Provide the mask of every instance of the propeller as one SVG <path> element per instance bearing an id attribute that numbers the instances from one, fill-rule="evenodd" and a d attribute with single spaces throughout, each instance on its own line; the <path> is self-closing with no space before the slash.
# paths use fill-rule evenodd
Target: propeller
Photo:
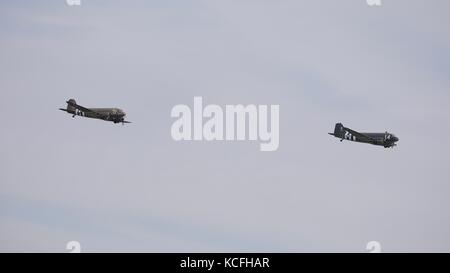
<path id="1" fill-rule="evenodd" d="M 386 147 L 394 148 L 395 145 L 396 147 L 395 141 L 391 141 L 391 137 L 393 136 L 386 131 L 385 134 L 384 139 L 385 145 L 388 144 L 388 146 Z"/>

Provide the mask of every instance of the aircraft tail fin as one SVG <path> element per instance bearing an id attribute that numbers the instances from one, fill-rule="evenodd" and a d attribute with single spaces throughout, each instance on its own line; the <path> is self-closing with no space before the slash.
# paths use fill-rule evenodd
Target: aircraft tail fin
<path id="1" fill-rule="evenodd" d="M 331 135 L 335 135 L 333 136 L 339 137 L 343 134 L 344 130 L 344 125 L 343 127 L 342 123 L 336 123 L 334 131 L 334 133 L 328 133 Z"/>
<path id="2" fill-rule="evenodd" d="M 76 112 L 76 108 L 74 107 L 74 103 L 76 106 L 76 101 L 73 99 L 71 99 L 67 101 L 67 112 L 71 113 L 75 113 Z"/>

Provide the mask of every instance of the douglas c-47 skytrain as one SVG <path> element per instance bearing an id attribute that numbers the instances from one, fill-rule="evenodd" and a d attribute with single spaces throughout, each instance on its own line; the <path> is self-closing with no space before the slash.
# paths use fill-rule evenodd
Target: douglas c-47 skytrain
<path id="1" fill-rule="evenodd" d="M 329 134 L 341 139 L 341 143 L 344 139 L 357 142 L 373 144 L 374 145 L 383 146 L 387 148 L 391 147 L 392 148 L 397 145 L 395 143 L 400 140 L 395 135 L 387 132 L 383 133 L 361 133 L 348 128 L 343 126 L 341 123 L 336 123 L 334 133 L 329 133 Z"/>
<path id="2" fill-rule="evenodd" d="M 132 123 L 124 119 L 126 115 L 124 111 L 120 109 L 116 108 L 86 108 L 78 105 L 74 99 L 71 99 L 67 101 L 67 108 L 65 109 L 61 108 L 59 109 L 73 115 L 73 117 L 77 116 L 81 116 L 91 118 L 99 119 L 116 123 Z"/>

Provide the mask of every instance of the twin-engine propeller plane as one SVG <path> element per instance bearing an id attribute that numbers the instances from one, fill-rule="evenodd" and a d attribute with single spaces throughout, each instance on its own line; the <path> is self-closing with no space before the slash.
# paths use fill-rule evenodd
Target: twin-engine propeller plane
<path id="1" fill-rule="evenodd" d="M 124 124 L 125 123 L 132 123 L 125 120 L 126 113 L 122 110 L 117 108 L 86 108 L 82 106 L 78 105 L 74 99 L 71 99 L 65 102 L 68 104 L 66 109 L 61 108 L 59 109 L 73 115 L 71 117 L 79 116 L 98 119 L 114 122 L 115 124 L 120 123 Z"/>
<path id="2" fill-rule="evenodd" d="M 361 133 L 348 128 L 343 126 L 341 123 L 336 123 L 334 133 L 329 133 L 329 134 L 341 139 L 341 143 L 344 139 L 357 142 L 373 144 L 374 145 L 383 146 L 387 148 L 391 147 L 392 148 L 397 145 L 396 142 L 400 140 L 393 134 L 387 132 L 383 133 Z"/>

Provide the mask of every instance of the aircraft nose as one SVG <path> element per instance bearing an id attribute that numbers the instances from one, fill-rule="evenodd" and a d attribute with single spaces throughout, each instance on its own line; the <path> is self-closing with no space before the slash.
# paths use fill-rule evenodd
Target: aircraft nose
<path id="1" fill-rule="evenodd" d="M 396 142 L 400 140 L 399 139 L 398 137 L 394 137 L 394 141 Z"/>

